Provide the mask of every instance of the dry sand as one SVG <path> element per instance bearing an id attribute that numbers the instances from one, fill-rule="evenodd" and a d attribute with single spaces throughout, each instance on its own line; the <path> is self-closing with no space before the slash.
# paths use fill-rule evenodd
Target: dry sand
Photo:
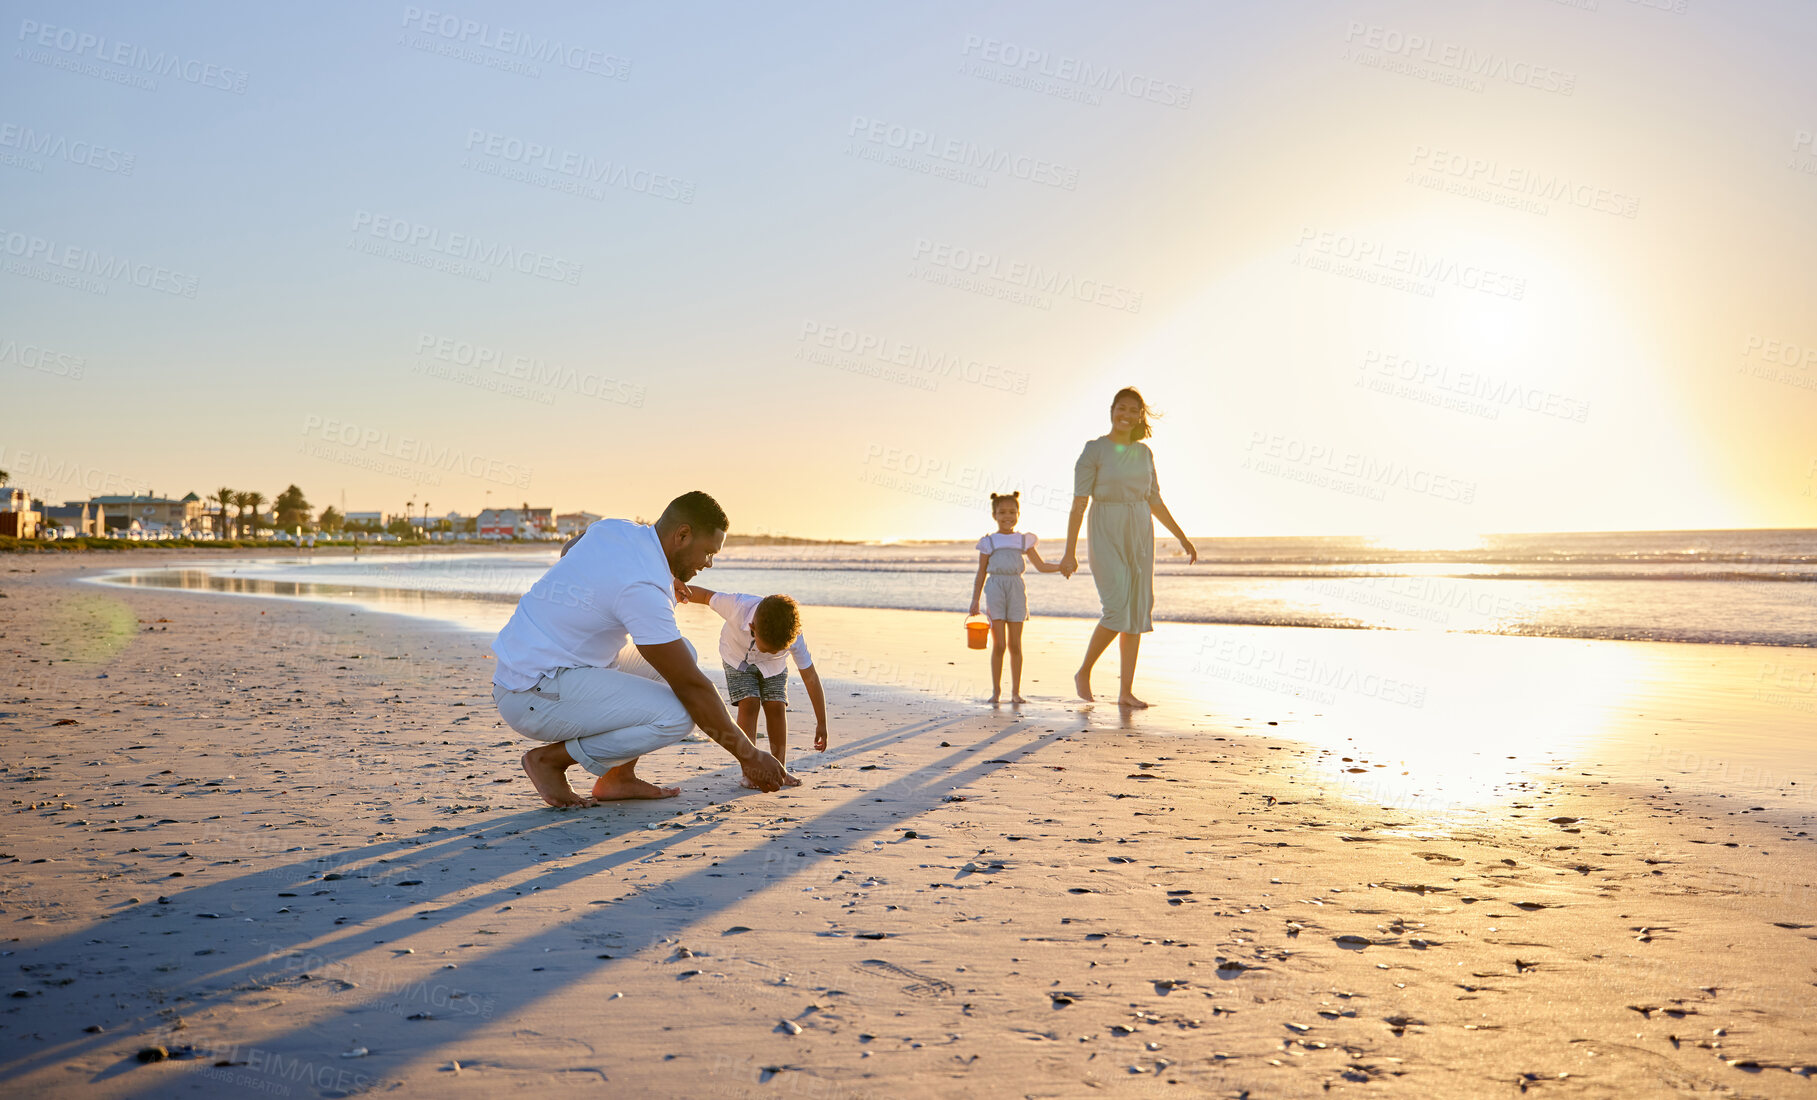
<path id="1" fill-rule="evenodd" d="M 984 709 L 981 658 L 959 647 L 954 615 L 808 611 L 834 714 L 831 752 L 807 753 L 808 713 L 795 687 L 797 790 L 772 796 L 739 790 L 729 756 L 703 741 L 650 757 L 648 777 L 684 785 L 679 800 L 561 813 L 540 806 L 516 765 L 525 744 L 496 719 L 484 635 L 344 606 L 75 584 L 77 576 L 168 555 L 0 558 L 6 790 L 0 1091 L 17 1096 L 481 1096 L 573 1090 L 604 1095 L 801 1097 L 920 1096 L 1730 1096 L 1817 1097 L 1817 878 L 1808 748 L 1816 722 L 1798 686 L 1809 652 L 1328 631 L 1241 631 L 1156 633 L 1143 668 L 1160 706 L 1132 718 L 1058 698 L 1081 624 L 1031 624 L 1030 708 Z M 1362 686 L 1301 698 L 1295 665 L 1240 656 L 1242 643 L 1416 672 L 1420 706 Z M 711 642 L 712 624 L 700 611 L 685 617 L 696 642 Z"/>

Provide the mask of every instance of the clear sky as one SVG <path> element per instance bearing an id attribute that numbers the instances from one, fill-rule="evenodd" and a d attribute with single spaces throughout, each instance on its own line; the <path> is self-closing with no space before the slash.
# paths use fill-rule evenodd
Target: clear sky
<path id="1" fill-rule="evenodd" d="M 1290 3 L 512 4 L 5 4 L 0 81 L 0 468 L 53 502 L 124 490 L 302 489 L 319 509 L 473 511 L 491 502 L 651 516 L 675 493 L 703 487 L 724 501 L 737 529 L 818 537 L 961 538 L 988 529 L 987 492 L 1021 488 L 1027 529 L 1060 535 L 1079 447 L 1105 430 L 1111 393 L 1133 383 L 1163 412 L 1153 444 L 1170 508 L 1195 535 L 1362 533 L 1443 540 L 1474 531 L 1813 525 L 1817 513 L 1817 4 L 1700 0 L 1300 0 Z"/>

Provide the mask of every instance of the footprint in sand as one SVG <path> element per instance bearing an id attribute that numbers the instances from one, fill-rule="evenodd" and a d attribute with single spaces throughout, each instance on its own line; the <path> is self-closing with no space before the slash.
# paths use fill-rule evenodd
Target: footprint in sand
<path id="1" fill-rule="evenodd" d="M 861 973 L 874 974 L 880 973 L 910 979 L 909 983 L 902 987 L 904 992 L 916 997 L 937 997 L 952 993 L 955 988 L 952 984 L 908 969 L 880 959 L 866 959 L 854 967 Z"/>

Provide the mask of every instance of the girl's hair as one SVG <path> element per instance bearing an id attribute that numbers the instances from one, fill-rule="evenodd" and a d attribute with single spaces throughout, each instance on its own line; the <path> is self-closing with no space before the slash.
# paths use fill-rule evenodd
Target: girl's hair
<path id="1" fill-rule="evenodd" d="M 1125 397 L 1133 398 L 1140 407 L 1139 419 L 1131 434 L 1132 441 L 1139 441 L 1152 436 L 1152 429 L 1149 418 L 1151 414 L 1157 418 L 1162 414 L 1150 408 L 1141 394 L 1133 387 L 1124 387 L 1115 394 L 1111 403 L 1112 408 Z"/>
<path id="2" fill-rule="evenodd" d="M 1019 489 L 1009 494 L 1001 494 L 994 492 L 990 493 L 991 507 L 993 511 L 1000 501 L 1008 500 L 1016 502 L 1019 508 Z"/>

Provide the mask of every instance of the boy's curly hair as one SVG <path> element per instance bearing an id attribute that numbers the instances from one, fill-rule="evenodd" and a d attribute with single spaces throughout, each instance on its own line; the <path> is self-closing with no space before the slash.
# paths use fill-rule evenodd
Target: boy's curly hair
<path id="1" fill-rule="evenodd" d="M 800 624 L 798 606 L 790 596 L 778 594 L 765 597 L 759 603 L 753 617 L 751 626 L 754 636 L 761 642 L 779 652 L 791 645 L 799 634 Z"/>

